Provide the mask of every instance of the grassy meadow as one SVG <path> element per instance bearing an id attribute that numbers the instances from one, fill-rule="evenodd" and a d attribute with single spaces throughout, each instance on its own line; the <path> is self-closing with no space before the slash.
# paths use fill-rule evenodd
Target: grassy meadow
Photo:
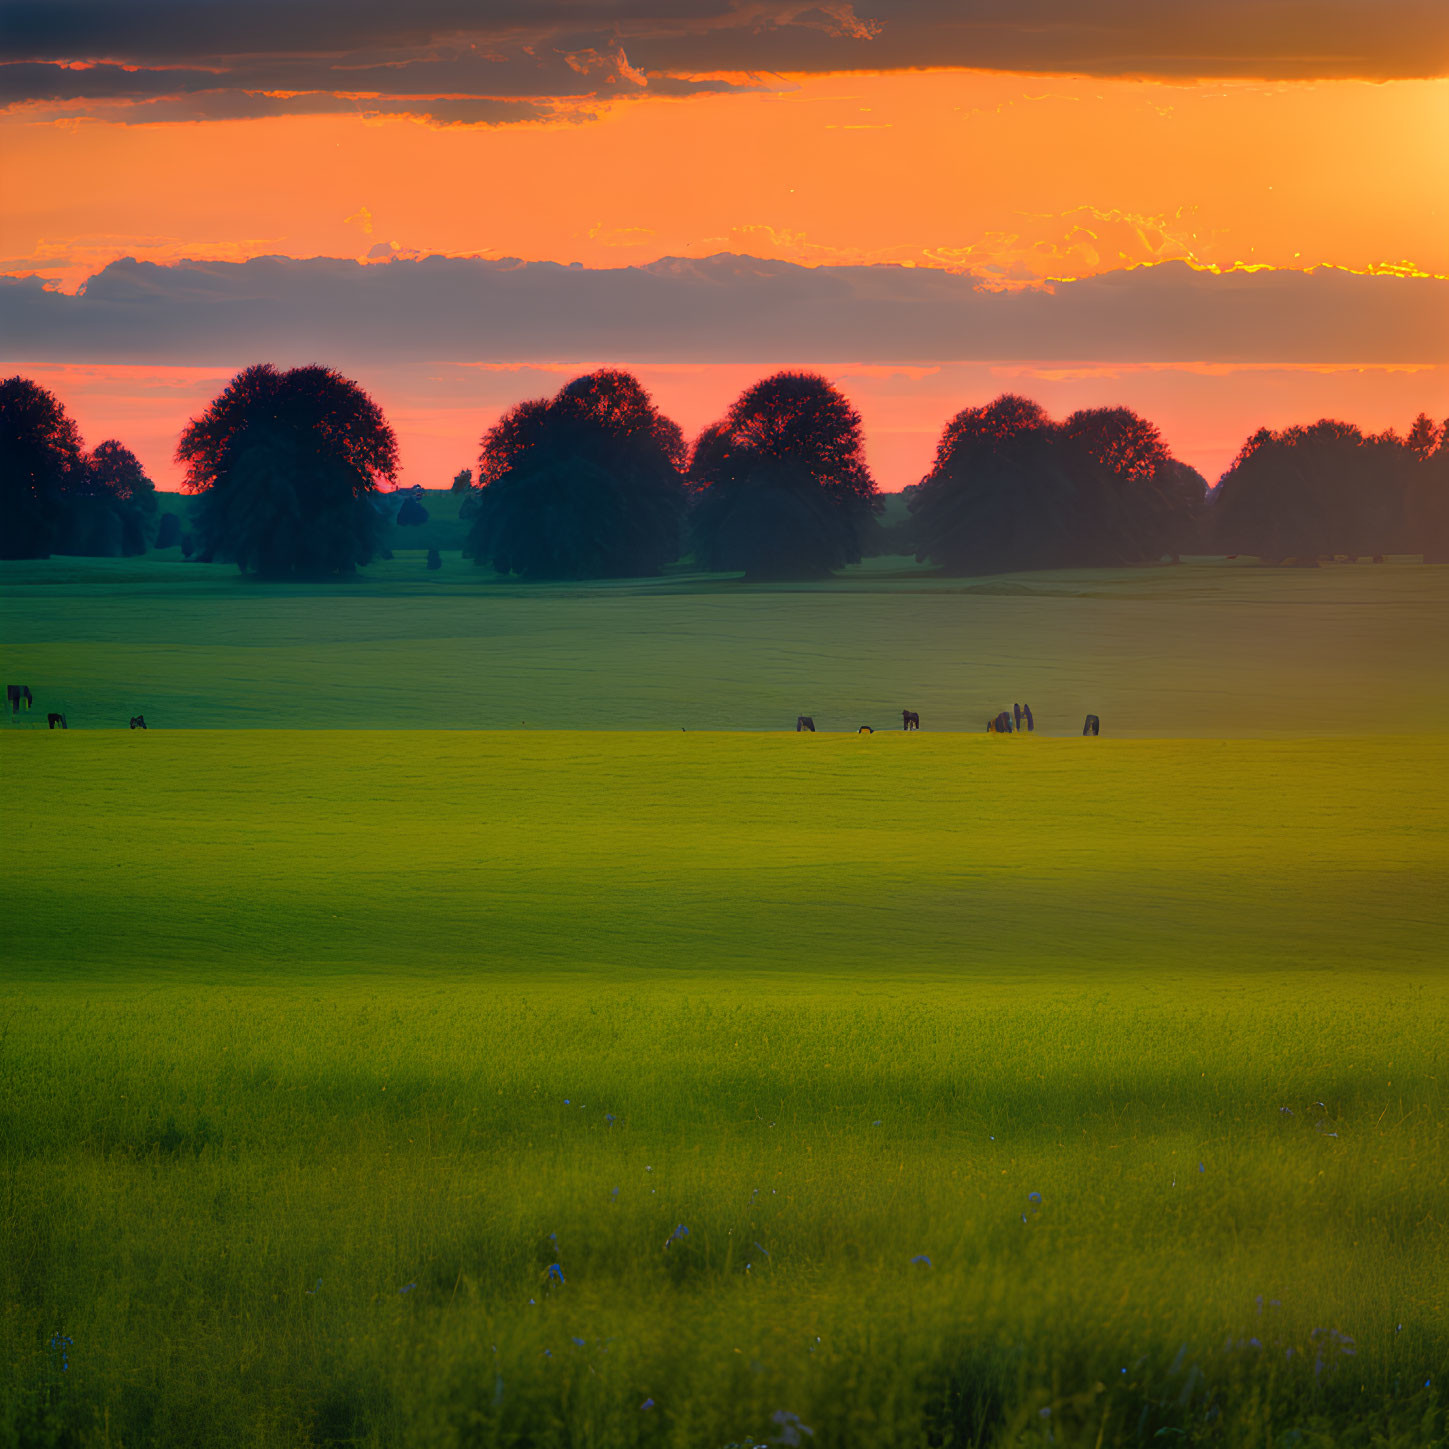
<path id="1" fill-rule="evenodd" d="M 441 572 L 427 572 L 423 553 L 400 553 L 347 581 L 275 584 L 240 578 L 231 566 L 188 564 L 175 552 L 133 560 L 62 559 L 0 565 L 4 674 L 33 686 L 39 711 L 64 710 L 73 728 L 121 728 L 138 711 L 157 729 L 234 728 L 776 730 L 809 713 L 823 730 L 899 726 L 902 707 L 919 711 L 925 730 L 979 730 L 1002 706 L 1025 698 L 1047 734 L 1077 733 L 1089 711 L 1112 737 L 1287 737 L 1449 730 L 1449 568 L 1395 562 L 1288 571 L 1220 561 L 1151 568 L 945 580 L 901 557 L 872 559 L 824 584 L 759 586 L 716 575 L 676 573 L 655 579 L 553 587 L 499 579 L 448 553 Z M 5 726 L 45 728 L 43 711 Z"/>
<path id="2" fill-rule="evenodd" d="M 0 874 L 0 1445 L 724 1447 L 733 1446 L 1444 1446 L 1449 1365 L 1449 878 L 1445 570 L 1369 565 L 1295 573 L 1216 566 L 948 583 L 885 561 L 815 589 L 752 589 L 693 578 L 536 592 L 403 558 L 337 587 L 253 586 L 222 570 L 153 560 L 5 566 L 4 674 L 69 697 L 73 731 L 7 723 L 0 749 L 9 831 Z M 1025 694 L 1045 726 L 1036 737 L 987 737 L 976 719 Z M 923 733 L 886 732 L 902 703 L 922 711 Z M 131 734 L 110 718 L 141 707 L 156 728 Z M 811 704 L 825 735 L 780 731 Z M 1086 707 L 1103 715 L 1103 739 L 1074 737 Z M 527 704 L 529 729 L 481 729 Z"/>

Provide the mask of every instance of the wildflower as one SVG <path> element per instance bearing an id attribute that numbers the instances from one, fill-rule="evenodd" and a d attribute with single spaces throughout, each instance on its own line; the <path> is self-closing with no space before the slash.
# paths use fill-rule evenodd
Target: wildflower
<path id="1" fill-rule="evenodd" d="M 930 1258 L 926 1255 L 922 1254 L 918 1254 L 911 1259 L 912 1264 L 920 1264 L 929 1267 L 933 1266 Z"/>
<path id="2" fill-rule="evenodd" d="M 879 1120 L 877 1120 L 872 1123 L 872 1126 L 879 1126 L 883 1123 Z"/>
<path id="3" fill-rule="evenodd" d="M 558 1281 L 561 1285 L 566 1281 L 560 1264 L 554 1263 L 548 1266 L 547 1273 L 548 1278 Z"/>
<path id="4" fill-rule="evenodd" d="M 615 1122 L 615 1118 L 613 1114 L 606 1113 L 605 1118 L 606 1124 L 611 1125 Z"/>
<path id="5" fill-rule="evenodd" d="M 586 1346 L 586 1340 L 577 1336 L 571 1337 L 571 1341 L 575 1346 L 580 1347 Z"/>
<path id="6" fill-rule="evenodd" d="M 651 1397 L 646 1399 L 640 1406 L 640 1411 L 652 1409 L 656 1403 Z"/>
<path id="7" fill-rule="evenodd" d="M 1028 1201 L 1030 1202 L 1039 1204 L 1042 1200 L 1042 1196 L 1040 1192 L 1035 1192 L 1035 1191 L 1028 1194 Z"/>
<path id="8" fill-rule="evenodd" d="M 758 1242 L 754 1242 L 752 1245 L 756 1247 L 763 1254 L 767 1257 L 771 1256 L 769 1252 Z"/>
<path id="9" fill-rule="evenodd" d="M 614 1186 L 611 1190 L 610 1194 L 611 1200 L 616 1201 L 620 1190 L 618 1186 Z"/>
<path id="10" fill-rule="evenodd" d="M 414 1289 L 416 1285 L 415 1281 L 410 1283 L 400 1288 L 399 1291 L 400 1295 L 405 1295 Z"/>
<path id="11" fill-rule="evenodd" d="M 814 1429 L 804 1425 L 799 1416 L 788 1411 L 778 1410 L 771 1417 L 773 1422 L 780 1428 L 781 1432 L 777 1443 L 788 1446 L 798 1446 L 802 1444 L 801 1434 L 814 1437 Z"/>

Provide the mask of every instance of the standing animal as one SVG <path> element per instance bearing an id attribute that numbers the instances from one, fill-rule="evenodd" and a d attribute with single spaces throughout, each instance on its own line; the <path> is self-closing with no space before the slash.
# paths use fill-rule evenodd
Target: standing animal
<path id="1" fill-rule="evenodd" d="M 49 729 L 54 729 L 58 727 L 63 730 L 68 728 L 65 715 L 62 713 L 52 712 L 47 714 L 47 723 Z"/>
<path id="2" fill-rule="evenodd" d="M 858 733 L 873 733 L 873 728 L 867 725 L 863 725 L 858 728 Z"/>
<path id="3" fill-rule="evenodd" d="M 1100 729 L 1100 724 L 1099 717 L 1094 714 L 1088 714 L 1084 723 L 1083 736 L 1098 736 Z"/>
<path id="4" fill-rule="evenodd" d="M 129 728 L 133 730 L 138 729 L 144 730 L 148 728 L 143 715 L 138 715 L 131 718 L 129 722 Z"/>
<path id="5" fill-rule="evenodd" d="M 18 714 L 23 702 L 26 711 L 30 709 L 33 703 L 33 699 L 29 686 L 19 685 L 6 685 L 6 697 L 11 709 L 12 715 Z"/>
<path id="6" fill-rule="evenodd" d="M 1034 719 L 1031 711 L 1029 705 L 1023 704 L 1022 711 L 1028 732 L 1034 731 Z"/>
<path id="7" fill-rule="evenodd" d="M 997 733 L 1008 734 L 1012 733 L 1012 728 L 1011 717 L 1008 711 L 1003 710 L 997 716 L 995 721 Z"/>
<path id="8" fill-rule="evenodd" d="M 1023 715 L 1022 706 L 1018 703 L 1014 703 L 1013 709 L 1015 728 L 1019 732 L 1021 728 Z"/>
<path id="9" fill-rule="evenodd" d="M 903 724 L 903 729 L 907 731 L 914 730 L 919 730 L 920 724 L 918 712 L 902 710 Z"/>
<path id="10" fill-rule="evenodd" d="M 796 732 L 815 732 L 815 725 L 812 717 L 806 716 L 797 716 Z"/>

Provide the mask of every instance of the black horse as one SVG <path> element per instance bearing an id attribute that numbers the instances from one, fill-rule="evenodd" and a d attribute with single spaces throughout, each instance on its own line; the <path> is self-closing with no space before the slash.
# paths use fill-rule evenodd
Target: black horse
<path id="1" fill-rule="evenodd" d="M 1022 704 L 1022 714 L 1025 721 L 1025 725 L 1028 732 L 1034 731 L 1034 719 L 1029 704 Z"/>
<path id="2" fill-rule="evenodd" d="M 146 730 L 148 727 L 143 715 L 138 715 L 131 718 L 129 722 L 129 728 L 133 730 L 138 729 Z"/>
<path id="3" fill-rule="evenodd" d="M 812 717 L 806 716 L 797 716 L 796 732 L 815 732 L 815 725 Z"/>
<path id="4" fill-rule="evenodd" d="M 902 710 L 903 724 L 903 731 L 919 730 L 920 726 L 920 722 L 918 713 L 914 711 Z"/>
<path id="5" fill-rule="evenodd" d="M 65 715 L 62 713 L 52 712 L 47 714 L 47 723 L 49 729 L 54 729 L 58 727 L 63 730 L 68 728 Z"/>
<path id="6" fill-rule="evenodd" d="M 25 708 L 29 710 L 33 703 L 33 697 L 28 686 L 20 685 L 6 685 L 6 698 L 13 715 L 18 713 L 23 702 Z"/>
<path id="7" fill-rule="evenodd" d="M 995 718 L 995 728 L 997 733 L 1010 734 L 1013 730 L 1010 713 L 1004 709 Z"/>
<path id="8" fill-rule="evenodd" d="M 1085 721 L 1083 731 L 1083 736 L 1097 736 L 1100 731 L 1100 724 L 1099 717 L 1094 714 L 1087 714 Z"/>
<path id="9" fill-rule="evenodd" d="M 1018 703 L 1014 703 L 1013 707 L 1014 721 L 1016 730 L 1020 732 L 1022 724 L 1023 714 L 1022 706 Z"/>

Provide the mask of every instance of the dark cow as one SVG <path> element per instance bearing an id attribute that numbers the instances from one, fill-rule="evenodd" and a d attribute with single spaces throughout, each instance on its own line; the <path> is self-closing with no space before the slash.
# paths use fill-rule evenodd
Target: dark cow
<path id="1" fill-rule="evenodd" d="M 1013 708 L 1014 721 L 1016 730 L 1019 732 L 1021 729 L 1023 715 L 1022 706 L 1018 703 L 1014 703 Z"/>
<path id="2" fill-rule="evenodd" d="M 1083 732 L 1083 736 L 1098 736 L 1100 729 L 1100 724 L 1099 717 L 1094 714 L 1088 714 L 1085 720 Z"/>
<path id="3" fill-rule="evenodd" d="M 1028 733 L 1034 731 L 1034 719 L 1029 705 L 1023 703 L 1022 712 Z"/>
<path id="4" fill-rule="evenodd" d="M 22 704 L 29 711 L 34 701 L 28 686 L 20 685 L 6 685 L 6 699 L 11 708 L 12 715 L 18 714 Z"/>
<path id="5" fill-rule="evenodd" d="M 805 731 L 810 732 L 815 732 L 815 725 L 812 717 L 806 716 L 797 716 L 796 731 L 799 732 Z"/>
<path id="6" fill-rule="evenodd" d="M 1007 711 L 1003 710 L 996 717 L 995 724 L 997 733 L 1008 734 L 1012 733 L 1011 714 Z"/>
<path id="7" fill-rule="evenodd" d="M 148 728 L 143 715 L 138 715 L 131 718 L 129 722 L 129 728 L 133 730 L 138 729 L 144 730 Z"/>
<path id="8" fill-rule="evenodd" d="M 918 712 L 902 710 L 903 725 L 903 729 L 907 731 L 914 730 L 919 730 L 920 724 Z"/>
<path id="9" fill-rule="evenodd" d="M 54 729 L 58 727 L 63 730 L 68 728 L 65 715 L 61 713 L 52 712 L 47 714 L 47 723 L 49 729 Z"/>

